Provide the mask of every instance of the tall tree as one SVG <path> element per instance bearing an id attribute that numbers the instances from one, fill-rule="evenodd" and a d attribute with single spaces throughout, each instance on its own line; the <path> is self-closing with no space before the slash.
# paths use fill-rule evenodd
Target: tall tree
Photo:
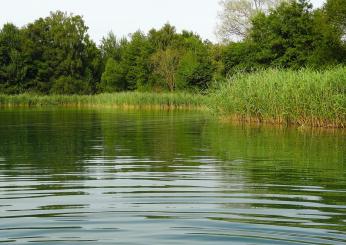
<path id="1" fill-rule="evenodd" d="M 152 47 L 156 48 L 154 49 L 164 50 L 169 47 L 173 45 L 177 41 L 178 37 L 177 33 L 176 32 L 176 28 L 168 23 L 158 30 L 154 29 L 150 30 L 148 35 L 148 39 Z"/>
<path id="2" fill-rule="evenodd" d="M 154 73 L 160 77 L 162 82 L 166 84 L 168 88 L 171 92 L 175 90 L 177 86 L 176 74 L 179 64 L 181 54 L 180 54 L 178 50 L 174 49 L 168 49 L 164 50 L 160 50 L 153 55 L 151 59 L 152 64 L 154 68 Z"/>
<path id="3" fill-rule="evenodd" d="M 103 60 L 106 61 L 110 58 L 114 59 L 114 60 L 118 61 L 121 59 L 121 55 L 122 49 L 127 43 L 127 39 L 122 37 L 119 41 L 117 38 L 114 34 L 113 32 L 109 32 L 107 36 L 102 38 L 100 46 L 100 49 Z"/>
<path id="4" fill-rule="evenodd" d="M 247 36 L 248 32 L 251 27 L 251 18 L 260 12 L 267 13 L 272 8 L 277 6 L 285 0 L 221 0 L 220 3 L 222 9 L 219 13 L 219 22 L 217 26 L 216 33 L 219 39 L 224 42 L 227 42 L 231 40 L 236 41 L 242 40 Z"/>
<path id="5" fill-rule="evenodd" d="M 323 57 L 322 63 L 334 63 L 335 59 L 332 57 L 336 54 L 335 49 L 337 46 L 334 36 L 327 32 L 331 27 L 313 10 L 312 6 L 308 0 L 299 0 L 281 4 L 279 7 L 271 11 L 269 15 L 259 14 L 253 19 L 253 27 L 250 33 L 250 40 L 256 44 L 259 50 L 258 55 L 264 58 L 273 66 L 278 66 L 288 68 L 299 68 L 310 65 L 315 66 L 316 61 Z M 324 54 L 319 53 L 321 45 L 323 45 Z"/>
<path id="6" fill-rule="evenodd" d="M 343 35 L 343 38 L 346 42 L 346 4 L 344 0 L 327 0 L 327 1 L 324 6 L 324 8 L 331 22 L 337 26 L 342 31 Z"/>
<path id="7" fill-rule="evenodd" d="M 111 92 L 122 91 L 127 89 L 127 82 L 125 76 L 126 76 L 125 71 L 121 63 L 116 61 L 112 58 L 109 58 L 106 64 L 104 73 L 102 75 L 100 85 L 99 83 L 99 88 L 101 92 Z"/>
<path id="8" fill-rule="evenodd" d="M 24 43 L 22 32 L 21 30 L 12 24 L 5 24 L 0 31 L 0 91 L 8 93 L 16 93 L 23 92 L 25 88 L 25 80 L 27 73 L 28 68 L 27 59 L 23 50 L 23 41 Z"/>
<path id="9" fill-rule="evenodd" d="M 183 32 L 181 36 L 182 40 L 178 47 L 180 47 L 182 55 L 181 58 L 177 73 L 178 84 L 185 84 L 186 87 L 193 88 L 204 89 L 208 87 L 212 79 L 215 68 L 212 59 L 209 48 L 210 44 L 202 41 L 200 37 L 194 34 L 186 32 Z"/>
<path id="10" fill-rule="evenodd" d="M 52 87 L 55 81 L 62 77 L 72 77 L 87 83 L 93 83 L 97 82 L 100 68 L 100 55 L 95 43 L 91 41 L 87 32 L 88 28 L 85 24 L 81 16 L 69 15 L 59 11 L 53 13 L 48 17 L 42 18 L 27 26 L 24 31 L 27 40 L 25 50 L 30 53 L 33 61 L 33 65 L 30 74 L 31 86 L 35 89 L 41 92 L 48 93 Z M 90 84 L 90 87 L 94 88 L 96 84 Z M 64 81 L 67 82 L 67 79 L 62 79 L 58 82 Z"/>
<path id="11" fill-rule="evenodd" d="M 128 89 L 131 90 L 141 89 L 144 87 L 146 87 L 150 80 L 150 56 L 153 51 L 146 35 L 139 31 L 137 31 L 131 35 L 131 39 L 124 49 L 121 62 L 122 68 L 126 74 L 126 80 L 128 85 Z"/>

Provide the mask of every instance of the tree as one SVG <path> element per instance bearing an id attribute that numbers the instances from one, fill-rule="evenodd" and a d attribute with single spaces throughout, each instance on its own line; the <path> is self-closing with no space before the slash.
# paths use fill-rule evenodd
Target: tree
<path id="1" fill-rule="evenodd" d="M 194 53 L 190 51 L 186 52 L 181 58 L 181 59 L 177 68 L 177 74 L 176 76 L 178 87 L 183 88 L 187 88 L 193 80 L 194 81 L 195 75 L 198 69 L 199 65 L 198 59 Z"/>
<path id="2" fill-rule="evenodd" d="M 117 61 L 121 60 L 121 55 L 122 49 L 127 43 L 127 39 L 123 38 L 119 40 L 117 38 L 114 34 L 113 32 L 109 32 L 107 36 L 102 38 L 101 43 L 99 49 L 100 47 L 101 54 L 104 61 L 107 62 L 108 59 L 111 58 Z"/>
<path id="3" fill-rule="evenodd" d="M 313 27 L 314 39 L 313 44 L 313 51 L 310 56 L 308 60 L 308 65 L 316 67 L 322 67 L 336 65 L 346 61 L 346 47 L 342 39 L 344 34 L 344 32 L 340 27 L 331 21 L 327 13 L 322 9 L 318 9 L 314 11 L 313 18 L 314 22 Z"/>
<path id="4" fill-rule="evenodd" d="M 83 81 L 70 76 L 62 76 L 57 79 L 53 81 L 52 87 L 50 92 L 53 94 L 87 94 L 91 93 L 91 89 L 90 84 L 86 83 Z"/>
<path id="5" fill-rule="evenodd" d="M 159 76 L 162 82 L 166 84 L 168 88 L 171 92 L 174 91 L 177 86 L 176 79 L 176 74 L 179 64 L 181 55 L 178 50 L 172 49 L 168 49 L 164 50 L 160 50 L 155 53 L 151 58 L 151 62 L 153 66 L 154 73 Z"/>
<path id="6" fill-rule="evenodd" d="M 248 32 L 251 27 L 251 20 L 254 16 L 260 12 L 267 13 L 272 8 L 277 6 L 285 0 L 221 0 L 220 4 L 222 9 L 219 13 L 219 22 L 217 26 L 216 33 L 219 39 L 224 42 L 228 42 L 230 40 L 237 40 L 235 41 L 243 40 L 247 36 Z"/>
<path id="7" fill-rule="evenodd" d="M 247 40 L 243 42 L 230 43 L 223 49 L 222 62 L 224 65 L 224 71 L 223 76 L 230 76 L 240 72 L 252 72 L 260 69 L 269 67 L 273 59 L 272 54 L 261 48 L 254 42 L 250 40 Z"/>
<path id="8" fill-rule="evenodd" d="M 29 86 L 34 90 L 45 93 L 48 93 L 52 87 L 54 81 L 62 77 L 71 77 L 77 80 L 81 80 L 87 83 L 93 83 L 88 86 L 94 88 L 99 79 L 100 69 L 100 54 L 94 42 L 90 40 L 89 36 L 87 33 L 88 28 L 85 24 L 81 16 L 69 15 L 59 11 L 52 12 L 50 16 L 45 18 L 41 18 L 30 24 L 24 29 L 25 41 L 25 50 L 31 58 L 32 64 L 31 68 L 28 72 Z"/>
<path id="9" fill-rule="evenodd" d="M 99 86 L 99 89 L 103 92 L 109 92 L 122 91 L 126 89 L 127 88 L 127 84 L 125 78 L 124 70 L 119 62 L 116 62 L 113 58 L 109 58 L 106 64 L 105 70 L 103 74 L 102 75 L 101 82 Z"/>
<path id="10" fill-rule="evenodd" d="M 27 73 L 28 67 L 27 60 L 23 51 L 23 37 L 21 29 L 18 28 L 12 24 L 5 24 L 0 31 L 0 91 L 8 93 L 16 93 L 23 92 L 25 88 L 25 80 Z"/>
<path id="11" fill-rule="evenodd" d="M 346 4 L 344 0 L 327 0 L 326 4 L 325 2 L 324 8 L 330 21 L 339 28 L 342 32 L 343 36 L 342 36 L 345 41 L 346 41 Z"/>
<path id="12" fill-rule="evenodd" d="M 329 63 L 335 63 L 334 57 L 337 53 L 335 51 L 337 44 L 333 35 L 326 32 L 334 29 L 326 23 L 317 12 L 313 11 L 312 6 L 308 0 L 299 0 L 281 4 L 279 7 L 273 10 L 267 15 L 260 13 L 253 18 L 251 31 L 249 36 L 251 41 L 256 44 L 259 51 L 258 55 L 264 58 L 271 66 L 275 66 L 298 69 L 305 66 L 320 66 Z M 322 46 L 324 54 L 320 53 Z M 315 64 L 317 60 L 319 64 Z"/>
<path id="13" fill-rule="evenodd" d="M 126 79 L 128 86 L 128 90 L 133 90 L 140 89 L 147 86 L 150 81 L 150 57 L 153 51 L 146 35 L 139 31 L 137 31 L 131 35 L 131 39 L 125 47 L 122 56 L 121 64 L 126 74 Z"/>
<path id="14" fill-rule="evenodd" d="M 327 14 L 331 20 L 335 22 L 336 24 L 341 26 L 342 28 L 346 28 L 346 5 L 344 0 L 327 0 L 327 1 L 324 6 L 325 11 L 326 9 Z"/>
<path id="15" fill-rule="evenodd" d="M 190 88 L 194 88 L 203 89 L 207 88 L 212 80 L 215 69 L 210 52 L 209 47 L 210 44 L 206 42 L 204 43 L 199 36 L 185 31 L 181 34 L 182 40 L 178 47 L 180 47 L 182 55 L 178 69 L 177 74 L 177 78 L 180 84 L 184 84 Z"/>
<path id="16" fill-rule="evenodd" d="M 154 29 L 150 30 L 148 35 L 148 39 L 152 47 L 157 50 L 164 50 L 169 47 L 174 45 L 178 38 L 178 34 L 176 32 L 176 28 L 168 23 L 167 23 L 159 30 Z"/>

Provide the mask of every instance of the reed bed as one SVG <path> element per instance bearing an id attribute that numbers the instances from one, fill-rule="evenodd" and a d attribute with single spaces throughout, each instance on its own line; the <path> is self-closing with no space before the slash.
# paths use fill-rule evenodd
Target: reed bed
<path id="1" fill-rule="evenodd" d="M 308 69 L 297 71 L 272 69 L 263 71 L 248 75 L 239 74 L 231 78 L 228 83 L 224 84 L 212 94 L 211 108 L 218 114 L 227 119 L 251 122 L 265 122 L 277 124 L 294 124 L 302 126 L 331 127 L 340 127 L 344 128 L 346 125 L 346 68 L 340 67 L 321 72 Z"/>
<path id="2" fill-rule="evenodd" d="M 29 107 L 52 106 L 66 106 L 89 107 L 109 107 L 144 108 L 176 109 L 199 109 L 206 108 L 207 102 L 207 97 L 199 94 L 185 93 L 156 93 L 134 92 L 122 92 L 120 93 L 89 95 L 41 95 L 31 94 L 9 95 L 0 95 L 0 106 L 5 107 Z"/>

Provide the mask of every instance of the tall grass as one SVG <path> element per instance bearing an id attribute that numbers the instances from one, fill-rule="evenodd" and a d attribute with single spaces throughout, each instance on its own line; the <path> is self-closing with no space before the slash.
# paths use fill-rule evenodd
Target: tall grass
<path id="1" fill-rule="evenodd" d="M 346 68 L 339 67 L 333 69 L 321 72 L 305 69 L 300 71 L 282 70 L 273 69 L 262 71 L 248 75 L 237 75 L 231 79 L 227 84 L 222 85 L 220 89 L 213 93 L 212 98 L 211 107 L 219 114 L 226 117 L 245 121 L 264 122 L 268 122 L 284 124 L 293 124 L 310 126 L 331 127 L 346 127 Z"/>
<path id="2" fill-rule="evenodd" d="M 196 109 L 206 107 L 207 102 L 207 97 L 199 94 L 183 93 L 152 93 L 130 92 L 122 92 L 120 93 L 89 95 L 38 95 L 32 94 L 10 95 L 0 95 L 0 106 L 5 107 L 16 107 L 20 106 L 24 107 L 51 106 L 67 106 L 90 107 L 111 107 L 146 108 L 185 109 Z"/>

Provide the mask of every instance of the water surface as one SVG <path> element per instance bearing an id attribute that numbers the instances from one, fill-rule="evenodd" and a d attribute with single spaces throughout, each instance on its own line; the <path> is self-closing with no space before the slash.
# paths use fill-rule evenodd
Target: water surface
<path id="1" fill-rule="evenodd" d="M 346 244 L 346 142 L 345 133 L 341 131 L 304 130 L 234 125 L 224 124 L 206 114 L 187 112 L 151 112 L 100 110 L 46 109 L 36 110 L 23 109 L 9 110 L 1 109 L 0 114 L 0 242 L 9 244 L 216 244 Z"/>

